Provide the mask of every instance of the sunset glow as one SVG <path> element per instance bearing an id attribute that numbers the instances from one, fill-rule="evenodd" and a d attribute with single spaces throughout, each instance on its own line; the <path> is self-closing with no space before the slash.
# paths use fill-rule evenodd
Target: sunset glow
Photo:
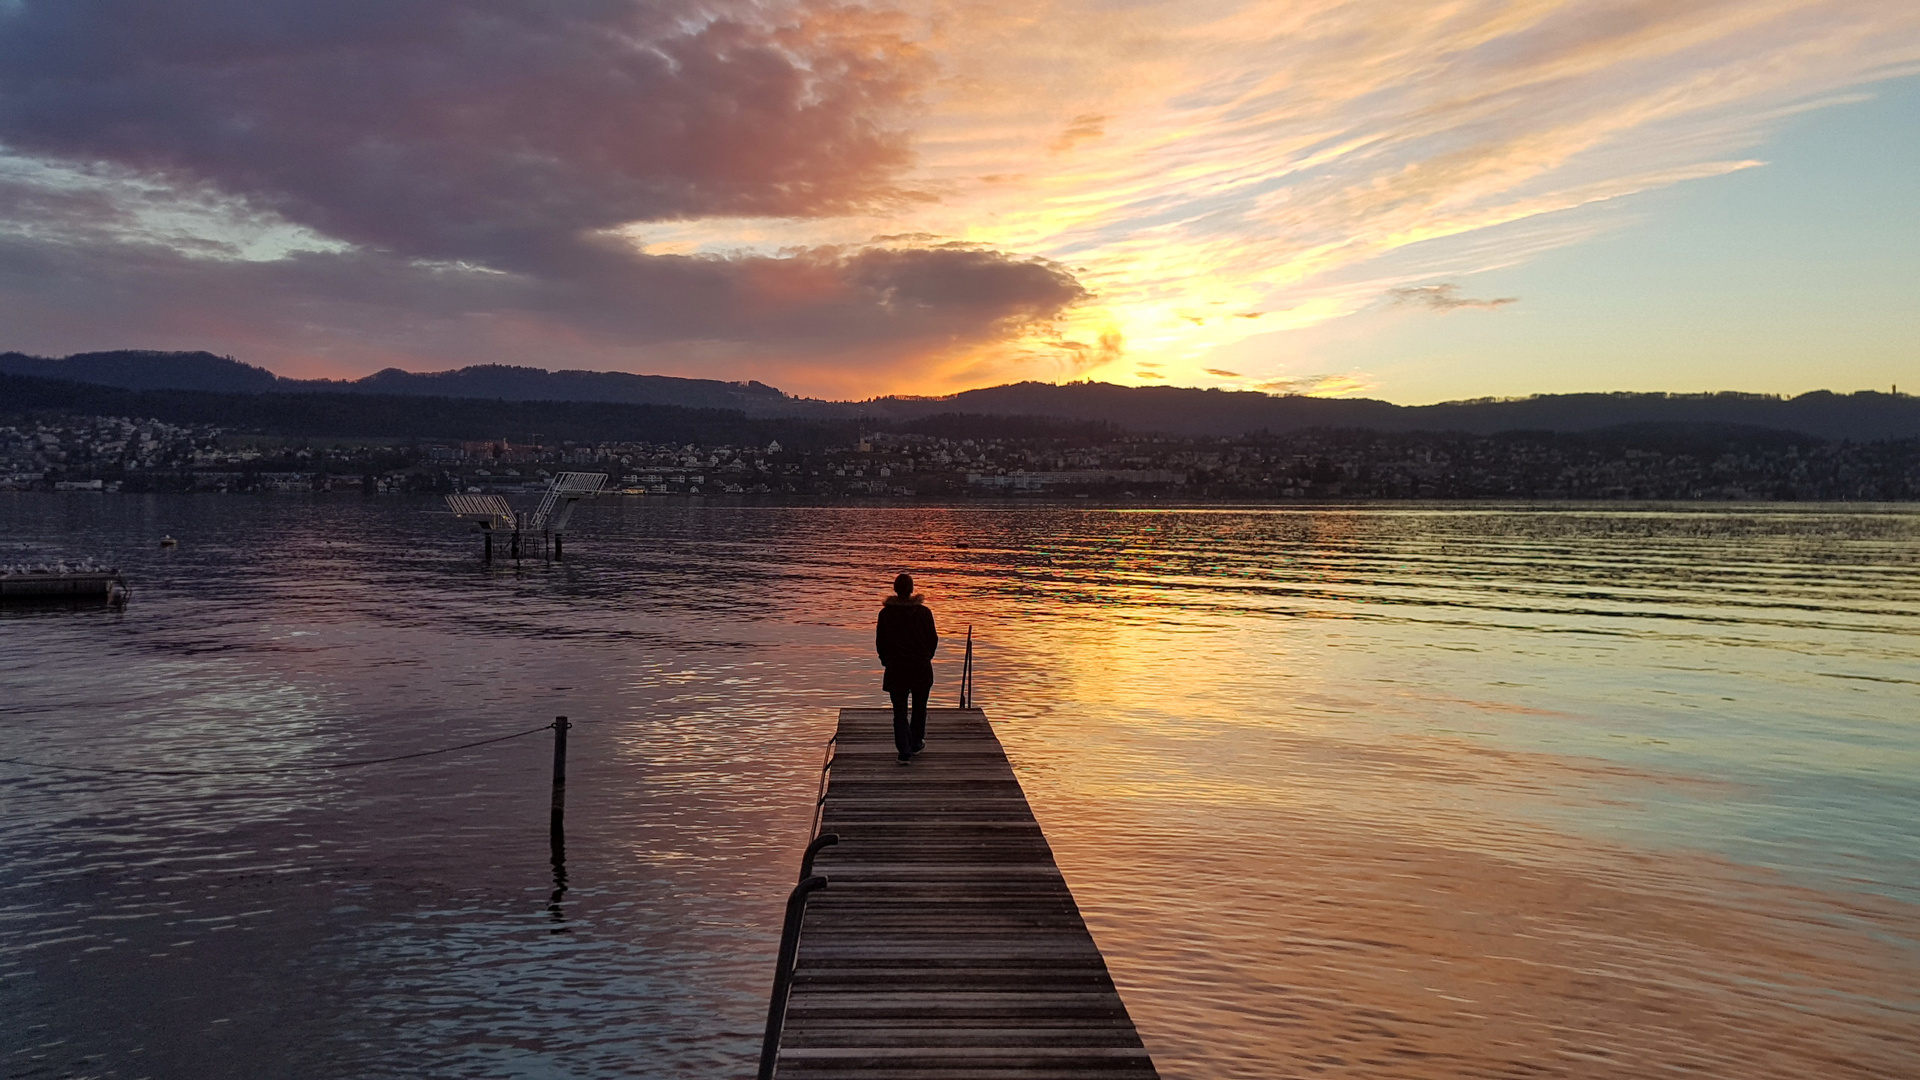
<path id="1" fill-rule="evenodd" d="M 760 380 L 811 396 L 935 393 L 1022 379 L 1078 379 L 1422 399 L 1569 389 L 1848 389 L 1898 376 L 1907 317 L 1886 312 L 1795 369 L 1797 312 L 1755 295 L 1782 353 L 1737 364 L 1679 333 L 1632 345 L 1646 370 L 1619 367 L 1626 345 L 1587 333 L 1578 355 L 1548 350 L 1605 307 L 1608 282 L 1640 274 L 1640 264 L 1575 282 L 1528 277 L 1545 256 L 1624 235 L 1686 236 L 1702 213 L 1647 201 L 1661 191 L 1731 192 L 1732 175 L 1770 169 L 1775 140 L 1811 115 L 1886 125 L 1920 69 L 1920 8 L 1868 0 L 1492 2 L 910 3 L 879 6 L 565 3 L 524 10 L 424 1 L 314 18 L 292 3 L 210 3 L 192 20 L 110 2 L 85 9 L 14 0 L 0 14 L 0 348 L 56 354 L 100 348 L 209 348 L 300 377 L 510 363 Z M 1915 229 L 1913 196 L 1888 230 Z M 1473 347 L 1432 344 L 1441 334 L 1477 336 Z M 1825 162 L 1872 180 L 1880 166 Z"/>

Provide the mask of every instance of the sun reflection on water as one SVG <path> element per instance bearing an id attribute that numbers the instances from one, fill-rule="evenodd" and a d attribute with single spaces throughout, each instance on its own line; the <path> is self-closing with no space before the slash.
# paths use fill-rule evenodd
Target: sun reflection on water
<path id="1" fill-rule="evenodd" d="M 737 1075 L 752 1058 L 776 929 L 836 705 L 877 702 L 870 619 L 893 572 L 914 571 L 944 627 L 936 697 L 951 696 L 965 627 L 975 627 L 980 693 L 1164 1076 L 1259 1077 L 1305 1071 L 1426 1078 L 1535 1072 L 1611 1078 L 1676 1067 L 1731 1077 L 1912 1073 L 1919 884 L 1910 828 L 1920 805 L 1920 735 L 1911 724 L 1911 644 L 1920 628 L 1920 514 L 1881 508 L 1463 508 L 1150 511 L 1026 508 L 779 508 L 620 500 L 582 511 L 567 563 L 478 568 L 467 539 L 405 500 L 62 498 L 0 500 L 10 533 L 55 550 L 117 557 L 142 587 L 126 614 L 0 617 L 0 757 L 186 767 L 334 760 L 437 746 L 568 715 L 576 721 L 566 802 L 566 891 L 554 911 L 544 742 L 376 769 L 278 778 L 106 779 L 13 769 L 0 773 L 0 1007 L 46 1035 L 20 1076 L 137 1062 L 152 1075 L 253 1076 L 264 1060 L 307 1074 L 493 1076 Z M 164 557 L 146 544 L 158 520 L 183 543 Z"/>

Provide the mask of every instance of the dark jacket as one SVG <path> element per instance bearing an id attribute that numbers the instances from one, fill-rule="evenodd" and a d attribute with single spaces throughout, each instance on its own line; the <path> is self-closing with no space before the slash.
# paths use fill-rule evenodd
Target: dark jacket
<path id="1" fill-rule="evenodd" d="M 930 689 L 933 682 L 932 658 L 937 650 L 938 638 L 933 614 L 917 594 L 908 597 L 888 596 L 879 614 L 876 629 L 876 650 L 885 669 L 883 689 L 888 692 Z"/>

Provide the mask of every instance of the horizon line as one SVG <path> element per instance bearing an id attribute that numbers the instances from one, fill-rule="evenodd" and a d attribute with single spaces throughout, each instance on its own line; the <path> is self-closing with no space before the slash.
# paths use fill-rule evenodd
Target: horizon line
<path id="1" fill-rule="evenodd" d="M 1303 399 L 1376 403 L 1411 409 L 1445 406 L 1520 402 L 1545 398 L 1593 396 L 1659 396 L 1671 398 L 1737 397 L 1788 401 L 1819 394 L 1843 397 L 1866 395 L 1911 398 L 1916 395 L 1900 392 L 1895 382 L 1885 392 L 1866 387 L 1849 391 L 1819 388 L 1796 392 L 1736 390 L 1585 390 L 1537 392 L 1512 395 L 1491 394 L 1411 404 L 1378 397 L 1268 391 L 1255 388 L 1164 384 L 1134 385 L 1085 378 L 1061 381 L 1030 379 L 972 387 L 943 394 L 881 394 L 868 397 L 837 399 L 792 394 L 760 379 L 720 379 L 614 369 L 546 368 L 528 364 L 484 363 L 431 371 L 416 371 L 393 365 L 361 376 L 302 378 L 284 375 L 266 366 L 205 349 L 175 350 L 130 348 L 82 351 L 56 357 L 8 349 L 1 354 L 59 363 L 85 357 L 125 354 L 164 357 L 207 356 L 259 371 L 285 383 L 357 385 L 389 372 L 415 377 L 455 376 L 469 371 L 495 369 L 557 375 L 629 376 L 743 387 L 759 385 L 792 401 L 851 406 L 888 401 L 948 401 L 968 393 L 1027 385 L 1056 387 L 1101 386 L 1125 390 L 1176 390 L 1248 395 L 1277 400 Z M 225 390 L 208 392 L 236 393 L 269 391 Z"/>

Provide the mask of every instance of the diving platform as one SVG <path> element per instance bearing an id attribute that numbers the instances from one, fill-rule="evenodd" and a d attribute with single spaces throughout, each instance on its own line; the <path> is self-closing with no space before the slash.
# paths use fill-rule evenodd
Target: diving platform
<path id="1" fill-rule="evenodd" d="M 130 592 L 126 579 L 118 570 L 87 565 L 72 569 L 63 564 L 50 566 L 44 564 L 33 566 L 0 566 L 0 606 L 21 606 L 37 604 L 78 604 L 97 603 L 118 607 L 127 603 Z"/>
<path id="2" fill-rule="evenodd" d="M 804 1080 L 1153 1080 L 1158 1077 L 987 717 L 979 709 L 929 709 L 927 749 L 906 766 L 897 763 L 889 709 L 842 709 L 823 779 L 816 835 L 793 898 L 773 993 L 761 1077 Z"/>
<path id="3" fill-rule="evenodd" d="M 531 512 L 517 511 L 500 495 L 479 493 L 478 489 L 446 496 L 447 505 L 457 519 L 475 523 L 484 538 L 483 560 L 491 564 L 494 548 L 494 535 L 501 532 L 509 537 L 509 556 L 517 561 L 524 554 L 523 535 L 541 540 L 543 549 L 550 545 L 551 557 L 557 560 L 563 558 L 565 529 L 577 501 L 596 498 L 604 490 L 608 476 L 601 473 L 561 472 L 551 478 L 536 509 Z"/>

